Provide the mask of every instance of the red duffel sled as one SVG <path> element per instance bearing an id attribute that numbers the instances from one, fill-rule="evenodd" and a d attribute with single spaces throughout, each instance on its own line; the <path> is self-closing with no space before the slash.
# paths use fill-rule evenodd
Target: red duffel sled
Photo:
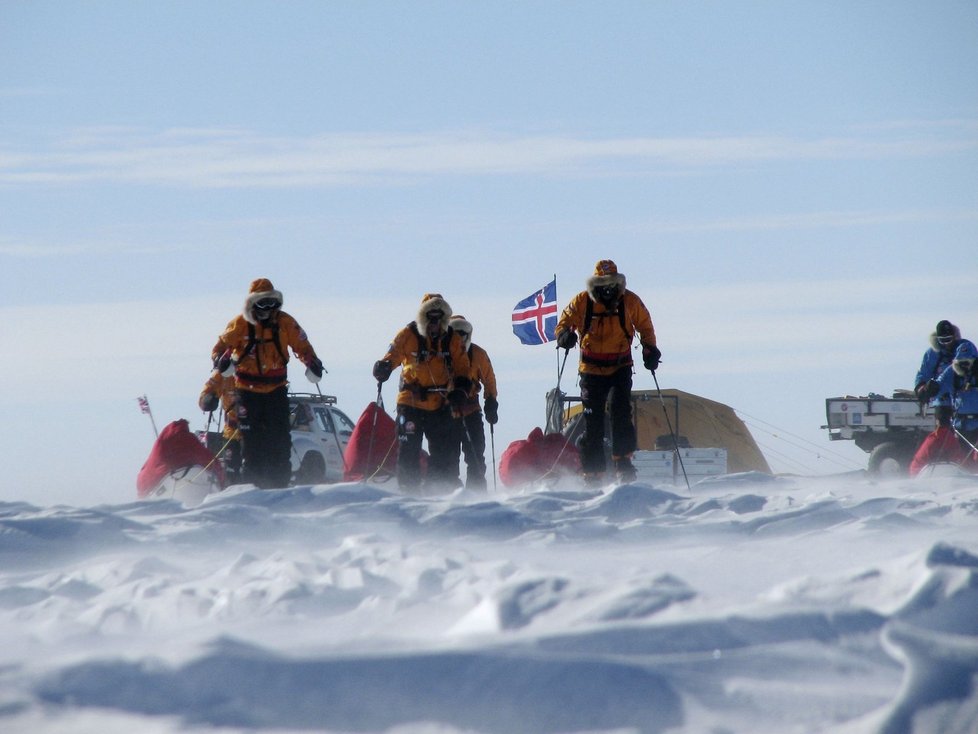
<path id="1" fill-rule="evenodd" d="M 224 483 L 223 469 L 214 456 L 189 429 L 189 423 L 185 418 L 169 423 L 159 434 L 146 461 L 137 476 L 137 493 L 140 498 L 155 497 L 175 497 L 181 499 L 201 498 L 207 493 L 220 491 Z"/>
<path id="2" fill-rule="evenodd" d="M 357 481 L 388 478 L 396 474 L 398 447 L 396 425 L 394 419 L 385 411 L 382 402 L 371 402 L 358 419 L 344 452 L 344 481 Z"/>
<path id="3" fill-rule="evenodd" d="M 507 487 L 514 487 L 542 480 L 548 481 L 564 476 L 580 474 L 580 458 L 578 449 L 561 433 L 544 434 L 538 426 L 532 430 L 526 439 L 514 441 L 506 448 L 501 457 L 499 467 L 500 478 Z"/>
<path id="4" fill-rule="evenodd" d="M 909 476 L 917 476 L 927 465 L 948 464 L 954 464 L 966 471 L 973 473 L 978 472 L 978 457 L 975 452 L 967 449 L 959 442 L 954 430 L 947 426 L 940 426 L 927 435 L 915 453 L 909 468 Z"/>

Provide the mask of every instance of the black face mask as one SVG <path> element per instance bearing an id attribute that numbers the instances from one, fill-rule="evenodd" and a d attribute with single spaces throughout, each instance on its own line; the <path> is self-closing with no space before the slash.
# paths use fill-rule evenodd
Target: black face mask
<path id="1" fill-rule="evenodd" d="M 602 286 L 597 289 L 597 293 L 600 301 L 604 303 L 612 303 L 618 300 L 619 296 L 619 290 L 617 286 Z"/>
<path id="2" fill-rule="evenodd" d="M 444 316 L 444 312 L 440 310 L 433 310 L 426 313 L 427 324 L 432 325 L 439 324 Z"/>

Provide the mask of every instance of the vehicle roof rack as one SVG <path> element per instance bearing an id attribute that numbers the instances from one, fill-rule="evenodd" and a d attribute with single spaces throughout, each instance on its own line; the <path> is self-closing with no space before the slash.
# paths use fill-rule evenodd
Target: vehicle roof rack
<path id="1" fill-rule="evenodd" d="M 318 393 L 309 393 L 289 392 L 288 395 L 291 398 L 299 398 L 306 399 L 311 402 L 317 403 L 321 403 L 329 405 L 333 405 L 337 403 L 337 397 L 330 395 L 326 395 Z"/>

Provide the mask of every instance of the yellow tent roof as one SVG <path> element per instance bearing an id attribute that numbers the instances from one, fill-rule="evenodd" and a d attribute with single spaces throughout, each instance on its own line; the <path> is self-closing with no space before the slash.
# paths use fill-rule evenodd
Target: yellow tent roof
<path id="1" fill-rule="evenodd" d="M 658 437 L 670 437 L 670 429 L 663 410 L 664 403 L 674 430 L 681 437 L 685 437 L 693 448 L 723 448 L 727 450 L 727 470 L 732 473 L 750 471 L 771 472 L 767 462 L 746 426 L 731 407 L 700 396 L 673 389 L 662 389 L 662 402 L 655 390 L 635 390 L 632 394 L 638 449 L 655 450 Z M 581 411 L 583 407 L 578 403 L 567 410 L 568 419 Z"/>

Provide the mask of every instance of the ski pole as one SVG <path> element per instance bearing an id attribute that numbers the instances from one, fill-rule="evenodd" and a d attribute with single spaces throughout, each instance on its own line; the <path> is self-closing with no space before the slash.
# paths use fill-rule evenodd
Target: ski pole
<path id="1" fill-rule="evenodd" d="M 380 463 L 374 472 L 369 471 L 372 455 L 377 423 L 377 412 L 375 409 L 368 447 L 366 462 L 366 467 L 364 471 L 364 483 L 368 477 L 380 471 Z M 382 382 L 377 381 L 377 397 L 375 403 L 378 409 L 382 409 Z"/>
<path id="2" fill-rule="evenodd" d="M 210 427 L 212 422 L 213 416 L 213 411 L 209 411 L 207 421 L 203 435 L 203 445 L 210 451 L 210 440 L 209 436 L 210 432 Z"/>
<path id="3" fill-rule="evenodd" d="M 564 403 L 560 389 L 560 385 L 563 373 L 569 353 L 569 349 L 565 349 L 563 360 L 558 370 L 557 382 L 554 394 L 554 399 L 558 407 L 556 416 L 552 416 L 550 412 L 550 407 L 548 404 L 548 429 L 552 419 L 554 421 L 554 425 L 558 425 L 558 430 L 563 430 L 563 405 Z M 560 347 L 556 348 L 559 352 Z"/>
<path id="4" fill-rule="evenodd" d="M 958 438 L 970 447 L 971 451 L 978 454 L 978 448 L 965 436 L 956 428 L 953 429 Z"/>
<path id="5" fill-rule="evenodd" d="M 331 411 L 328 411 L 330 420 L 333 430 L 334 441 L 336 444 L 343 466 L 344 474 L 346 474 L 348 470 L 345 457 L 345 452 L 339 440 L 338 433 L 338 427 Z M 320 399 L 325 406 L 326 402 L 318 383 L 314 383 Z"/>
<path id="6" fill-rule="evenodd" d="M 494 424 L 490 424 L 490 434 L 491 452 L 493 471 L 493 477 L 494 493 L 498 492 L 497 482 L 496 463 L 496 459 L 494 441 Z"/>
<path id="7" fill-rule="evenodd" d="M 558 373 L 557 384 L 556 388 L 559 396 L 559 388 L 563 373 L 569 353 L 569 349 L 565 349 L 565 353 L 560 367 L 559 368 Z"/>
<path id="8" fill-rule="evenodd" d="M 658 383 L 656 374 L 654 370 L 650 370 L 655 384 L 658 395 L 664 414 L 666 422 L 673 440 L 674 450 L 682 470 L 687 489 L 691 493 L 691 489 L 682 458 L 681 453 L 679 449 L 677 436 L 672 426 L 660 387 Z"/>

